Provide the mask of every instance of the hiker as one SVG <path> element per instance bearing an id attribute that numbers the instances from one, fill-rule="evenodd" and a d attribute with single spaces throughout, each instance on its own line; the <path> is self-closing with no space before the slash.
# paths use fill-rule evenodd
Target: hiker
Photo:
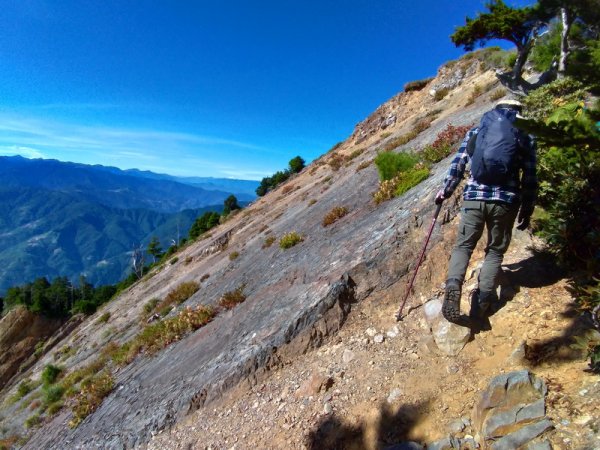
<path id="1" fill-rule="evenodd" d="M 447 321 L 459 323 L 461 293 L 467 267 L 472 253 L 485 228 L 487 228 L 487 243 L 484 262 L 479 275 L 478 287 L 471 295 L 470 317 L 474 319 L 485 319 L 499 300 L 496 292 L 503 256 L 510 243 L 513 225 L 517 218 L 517 230 L 524 230 L 528 227 L 534 208 L 537 188 L 535 140 L 514 127 L 513 123 L 522 106 L 517 100 L 505 100 L 500 102 L 490 111 L 484 114 L 479 125 L 468 131 L 451 165 L 442 189 L 436 194 L 435 203 L 439 205 L 452 194 L 463 177 L 467 163 L 471 161 L 471 175 L 465 187 L 457 240 L 450 259 L 442 312 Z"/>

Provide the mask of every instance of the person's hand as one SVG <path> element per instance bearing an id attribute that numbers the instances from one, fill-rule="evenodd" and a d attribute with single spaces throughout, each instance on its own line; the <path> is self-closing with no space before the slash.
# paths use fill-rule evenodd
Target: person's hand
<path id="1" fill-rule="evenodd" d="M 442 204 L 443 202 L 446 198 L 444 189 L 440 189 L 436 195 L 435 200 L 435 204 L 438 205 Z"/>
<path id="2" fill-rule="evenodd" d="M 526 230 L 529 226 L 530 222 L 531 212 L 527 211 L 520 210 L 519 213 L 517 220 L 517 230 L 521 230 L 522 231 Z"/>

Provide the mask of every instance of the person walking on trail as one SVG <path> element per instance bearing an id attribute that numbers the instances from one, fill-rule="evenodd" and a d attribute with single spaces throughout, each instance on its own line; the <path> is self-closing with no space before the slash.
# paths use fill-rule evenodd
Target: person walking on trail
<path id="1" fill-rule="evenodd" d="M 460 299 L 466 271 L 471 255 L 485 228 L 487 229 L 487 243 L 484 262 L 479 275 L 478 287 L 472 294 L 471 319 L 484 319 L 498 300 L 496 291 L 503 257 L 510 243 L 514 223 L 517 218 L 517 230 L 526 230 L 533 212 L 537 189 L 535 140 L 517 129 L 513 123 L 523 106 L 516 100 L 504 100 L 484 114 L 479 125 L 468 131 L 451 165 L 442 188 L 437 194 L 434 202 L 438 205 L 451 196 L 463 177 L 467 164 L 471 162 L 471 175 L 467 182 L 463 195 L 464 202 L 462 207 L 457 240 L 450 259 L 442 311 L 443 315 L 449 322 L 460 323 Z"/>

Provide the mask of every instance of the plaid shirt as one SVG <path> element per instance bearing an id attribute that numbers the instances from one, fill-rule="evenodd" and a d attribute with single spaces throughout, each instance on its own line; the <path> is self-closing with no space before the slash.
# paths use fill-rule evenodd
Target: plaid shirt
<path id="1" fill-rule="evenodd" d="M 533 211 L 538 185 L 536 173 L 536 147 L 534 139 L 528 136 L 527 142 L 522 151 L 519 158 L 519 171 L 522 171 L 522 176 L 518 173 L 504 186 L 483 185 L 477 182 L 470 176 L 465 187 L 463 195 L 464 200 L 499 201 L 509 203 L 521 202 L 522 211 Z M 478 132 L 478 126 L 468 131 L 455 157 L 452 162 L 444 183 L 445 197 L 449 197 L 454 191 L 462 179 L 467 165 L 470 160 L 467 150 L 467 144 L 470 138 Z"/>

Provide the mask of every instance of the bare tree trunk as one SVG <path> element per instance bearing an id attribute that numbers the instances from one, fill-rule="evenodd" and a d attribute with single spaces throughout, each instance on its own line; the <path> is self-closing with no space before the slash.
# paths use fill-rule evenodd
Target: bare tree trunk
<path id="1" fill-rule="evenodd" d="M 560 11 L 562 27 L 561 35 L 560 54 L 558 65 L 558 69 L 557 78 L 560 79 L 564 78 L 565 76 L 567 61 L 570 51 L 568 40 L 568 36 L 570 31 L 571 25 L 572 24 L 571 15 L 568 9 L 563 6 Z"/>

